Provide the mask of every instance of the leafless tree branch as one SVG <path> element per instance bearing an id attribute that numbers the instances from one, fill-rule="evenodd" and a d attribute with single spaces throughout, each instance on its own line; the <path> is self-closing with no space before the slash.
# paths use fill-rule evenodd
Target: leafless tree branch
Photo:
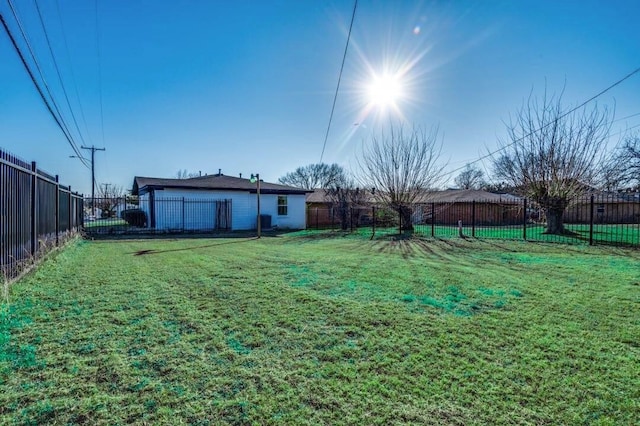
<path id="1" fill-rule="evenodd" d="M 335 186 L 339 186 L 344 183 L 347 179 L 346 173 L 342 167 L 335 163 L 330 165 L 325 163 L 318 163 L 296 168 L 295 172 L 290 172 L 278 179 L 281 184 L 289 185 L 305 189 L 316 189 L 321 188 L 326 189 Z"/>
<path id="2" fill-rule="evenodd" d="M 442 144 L 438 138 L 439 129 L 435 126 L 428 132 L 415 127 L 406 133 L 402 126 L 395 126 L 391 125 L 388 131 L 372 138 L 371 142 L 363 147 L 362 155 L 358 160 L 360 178 L 364 187 L 375 188 L 376 199 L 399 213 L 406 229 L 413 229 L 411 221 L 412 205 L 419 200 L 423 200 L 428 189 L 432 189 L 442 182 L 443 172 L 445 165 L 440 160 Z"/>
<path id="3" fill-rule="evenodd" d="M 596 184 L 605 155 L 613 116 L 606 108 L 599 108 L 597 104 L 592 109 L 583 108 L 567 114 L 562 106 L 561 96 L 547 96 L 546 91 L 541 100 L 530 96 L 528 100 L 507 124 L 507 139 L 499 141 L 502 148 L 502 154 L 494 159 L 494 171 L 497 178 L 504 181 L 508 185 L 519 189 L 522 194 L 539 203 L 547 215 L 547 233 L 564 234 L 563 218 L 564 210 L 572 199 L 584 193 L 586 189 Z"/>
<path id="4" fill-rule="evenodd" d="M 458 188 L 463 189 L 480 189 L 487 184 L 484 179 L 484 172 L 477 167 L 471 164 L 467 164 L 465 168 L 454 180 L 454 182 Z"/>

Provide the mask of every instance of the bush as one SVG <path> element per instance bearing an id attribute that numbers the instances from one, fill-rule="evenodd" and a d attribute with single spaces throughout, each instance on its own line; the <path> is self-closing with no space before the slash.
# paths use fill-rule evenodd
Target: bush
<path id="1" fill-rule="evenodd" d="M 139 227 L 145 227 L 147 223 L 147 218 L 146 214 L 143 210 L 139 209 L 128 209 L 122 211 L 120 215 L 122 219 L 126 221 L 129 225 Z"/>

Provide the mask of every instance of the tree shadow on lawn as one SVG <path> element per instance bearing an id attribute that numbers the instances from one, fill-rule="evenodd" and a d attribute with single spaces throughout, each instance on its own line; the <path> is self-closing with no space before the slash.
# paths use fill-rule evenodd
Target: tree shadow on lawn
<path id="1" fill-rule="evenodd" d="M 517 250 L 513 248 L 505 247 L 505 246 L 498 243 L 493 240 L 487 239 L 483 239 L 481 240 L 477 240 L 495 249 L 497 249 L 504 252 L 509 252 L 516 253 L 523 250 Z M 510 240 L 513 241 L 517 241 L 518 243 L 527 244 L 534 244 L 536 243 L 526 240 Z"/>
<path id="2" fill-rule="evenodd" d="M 349 231 L 337 230 L 333 230 L 329 229 L 327 230 L 311 230 L 299 231 L 291 235 L 292 241 L 313 241 L 326 240 L 347 237 L 351 236 L 355 236 L 358 234 L 354 234 Z"/>
<path id="3" fill-rule="evenodd" d="M 425 239 L 417 237 L 404 237 L 391 240 L 381 240 L 375 241 L 373 247 L 380 253 L 393 254 L 391 253 L 399 254 L 405 259 L 425 256 L 434 257 L 446 260 L 449 257 L 444 254 L 450 250 L 457 250 L 467 248 L 469 239 L 458 240 L 452 239 L 441 239 L 439 238 Z"/>

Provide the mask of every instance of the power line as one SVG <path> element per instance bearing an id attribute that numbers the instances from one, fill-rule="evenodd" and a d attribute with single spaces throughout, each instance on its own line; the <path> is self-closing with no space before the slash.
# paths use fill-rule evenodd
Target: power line
<path id="1" fill-rule="evenodd" d="M 342 62 L 340 70 L 336 89 L 334 97 L 331 111 L 327 128 L 325 136 L 321 155 L 320 159 L 320 163 L 322 163 L 323 158 L 333 117 L 338 94 L 339 90 L 345 62 L 349 44 L 358 2 L 359 1 L 355 0 L 354 5 L 352 16 L 347 39 L 343 55 Z"/>
<path id="2" fill-rule="evenodd" d="M 95 17 L 96 39 L 97 66 L 98 72 L 98 84 L 100 120 L 100 126 L 101 136 L 103 147 L 105 143 L 104 122 L 104 108 L 103 95 L 102 68 L 101 66 L 102 62 L 100 40 L 101 42 L 101 37 L 99 15 L 99 11 L 98 0 L 95 0 Z M 108 172 L 108 156 L 105 161 Z"/>
<path id="3" fill-rule="evenodd" d="M 84 145 L 85 141 L 81 131 L 79 127 L 68 96 L 60 71 L 53 49 L 51 45 L 42 14 L 39 6 L 37 0 L 34 0 L 37 12 L 46 41 L 47 45 L 53 61 L 54 67 L 56 71 L 67 105 L 76 129 L 81 140 Z"/>
<path id="4" fill-rule="evenodd" d="M 620 118 L 613 120 L 613 122 L 617 122 L 620 121 L 640 115 L 640 112 L 633 114 Z"/>
<path id="5" fill-rule="evenodd" d="M 88 126 L 87 122 L 78 88 L 77 81 L 75 74 L 68 44 L 64 25 L 60 8 L 59 1 L 55 0 L 58 20 L 60 24 L 60 29 L 62 33 L 62 37 L 64 44 L 67 60 L 69 64 L 69 69 L 71 73 L 71 79 L 73 83 L 74 90 L 78 104 L 80 108 L 81 117 L 83 122 L 86 136 L 90 143 L 92 142 L 91 133 Z"/>
<path id="6" fill-rule="evenodd" d="M 107 149 L 103 148 L 97 148 L 94 146 L 88 147 L 82 146 L 81 148 L 86 150 L 90 150 L 91 152 L 91 161 L 92 183 L 92 209 L 96 208 L 95 207 L 95 188 L 96 184 L 95 175 L 95 152 L 98 151 L 104 151 Z"/>
<path id="7" fill-rule="evenodd" d="M 98 65 L 98 84 L 99 94 L 100 112 L 101 132 L 103 146 L 105 141 L 104 134 L 104 123 L 103 104 L 102 81 L 101 59 L 100 42 L 99 20 L 98 5 L 98 0 L 95 0 L 95 14 L 96 36 L 96 45 Z"/>
<path id="8" fill-rule="evenodd" d="M 640 67 L 639 67 L 599 92 L 595 95 L 584 101 L 580 104 L 561 115 L 552 121 L 541 127 L 532 131 L 525 135 L 475 160 L 466 164 L 473 164 L 484 160 L 500 152 L 542 130 L 579 109 L 630 78 L 634 75 L 640 72 Z M 467 165 L 457 168 L 445 174 L 445 176 L 449 176 L 456 172 L 464 169 Z M 635 114 L 631 116 L 638 115 L 639 114 Z M 632 117 L 630 116 L 625 118 Z"/>
<path id="9" fill-rule="evenodd" d="M 615 133 L 610 135 L 610 137 L 617 136 L 625 133 L 632 129 L 634 129 L 640 127 L 640 124 L 638 124 L 627 128 L 623 130 L 621 130 Z"/>
<path id="10" fill-rule="evenodd" d="M 74 151 L 78 155 L 85 167 L 88 167 L 88 163 L 82 157 L 75 141 L 69 129 L 50 89 L 47 83 L 34 51 L 18 16 L 12 0 L 7 0 L 14 18 L 17 24 L 23 39 L 27 47 L 34 64 L 46 91 L 49 96 L 49 100 L 47 100 L 42 90 L 36 81 L 34 76 L 21 51 L 11 33 L 6 22 L 4 23 L 5 29 L 12 40 L 12 43 L 16 49 L 32 80 L 36 86 L 47 107 L 69 143 Z M 53 112 L 54 108 L 58 115 Z"/>
<path id="11" fill-rule="evenodd" d="M 7 0 L 14 18 L 17 24 L 23 39 L 27 47 L 28 51 L 45 88 L 51 102 L 64 128 L 63 131 L 67 137 L 71 139 L 73 145 L 77 148 L 76 144 L 72 137 L 63 115 L 58 106 L 46 80 L 43 72 L 40 66 L 25 30 L 22 25 L 12 1 L 13 0 Z"/>
<path id="12" fill-rule="evenodd" d="M 68 132 L 68 129 L 65 130 L 65 126 L 61 122 L 62 117 L 58 118 L 35 77 L 10 30 L 2 14 L 0 12 L 0 20 L 11 42 L 36 89 L 47 109 L 62 132 L 75 153 L 77 154 L 83 164 L 88 167 L 87 161 L 82 158 L 80 151 Z"/>

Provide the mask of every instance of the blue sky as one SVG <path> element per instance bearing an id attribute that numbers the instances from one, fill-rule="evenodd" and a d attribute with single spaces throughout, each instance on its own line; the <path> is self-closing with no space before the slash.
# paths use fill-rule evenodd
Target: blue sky
<path id="1" fill-rule="evenodd" d="M 97 181 L 130 187 L 134 176 L 174 177 L 179 169 L 213 174 L 220 169 L 227 175 L 259 173 L 270 182 L 301 165 L 319 162 L 353 7 L 353 1 L 123 1 L 101 1 L 95 2 L 76 0 L 42 0 L 38 2 L 83 140 L 76 132 L 32 0 L 12 0 L 47 81 L 78 143 L 107 148 L 96 154 Z M 580 103 L 640 66 L 640 36 L 637 29 L 640 6 L 639 1 L 359 1 L 324 160 L 354 168 L 356 157 L 369 138 L 392 120 L 427 128 L 438 124 L 443 138 L 443 157 L 451 171 L 491 151 L 505 134 L 504 123 L 530 93 L 557 92 L 566 84 L 564 98 L 567 107 Z M 90 193 L 90 172 L 77 160 L 68 158 L 73 152 L 45 108 L 4 32 L 0 32 L 0 147 L 40 166 L 81 192 Z M 640 125 L 640 73 L 598 98 L 598 104 L 616 108 L 613 133 Z M 368 108 L 367 88 L 373 75 L 402 71 L 403 97 L 396 101 L 397 109 Z M 20 34 L 7 2 L 0 3 L 0 11 L 16 36 Z"/>

